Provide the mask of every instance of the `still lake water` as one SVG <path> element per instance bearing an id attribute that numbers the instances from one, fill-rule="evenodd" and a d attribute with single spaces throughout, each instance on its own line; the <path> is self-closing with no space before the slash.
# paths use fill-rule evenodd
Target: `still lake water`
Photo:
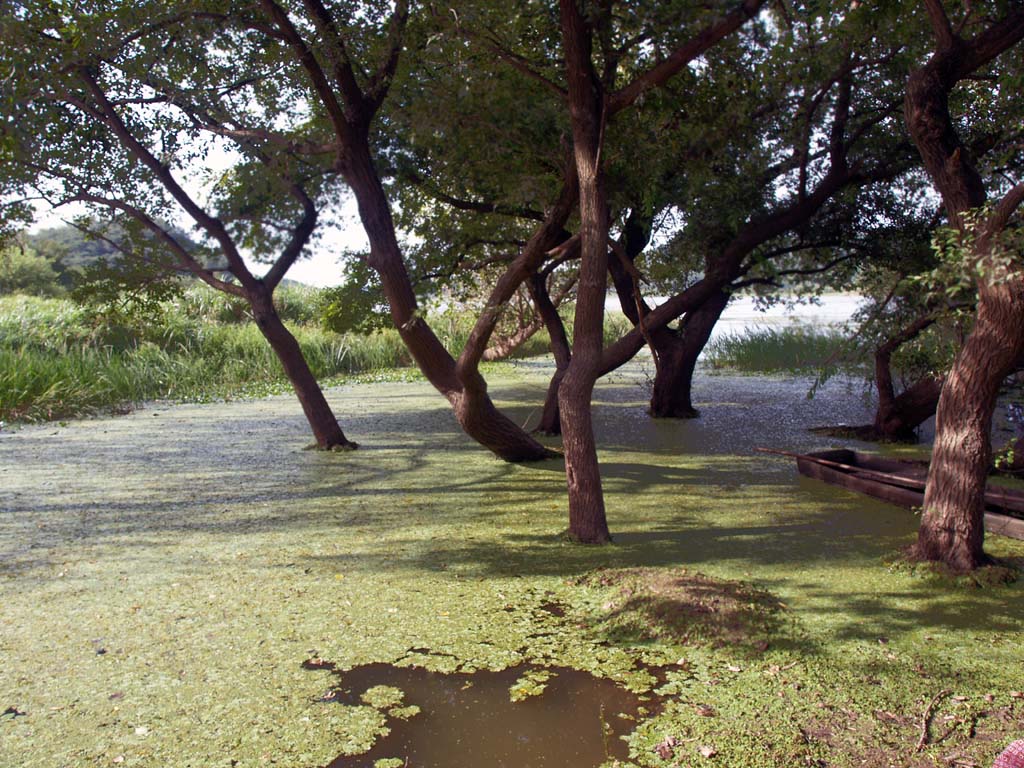
<path id="1" fill-rule="evenodd" d="M 829 294 L 818 299 L 816 303 L 795 305 L 779 304 L 763 310 L 757 306 L 753 297 L 741 296 L 734 298 L 727 307 L 712 333 L 712 339 L 726 335 L 741 333 L 752 328 L 782 328 L 795 325 L 838 326 L 849 322 L 854 314 L 866 302 L 863 297 L 853 294 Z"/>
<path id="2" fill-rule="evenodd" d="M 849 322 L 855 313 L 865 302 L 864 297 L 854 294 L 834 293 L 822 296 L 813 303 L 793 304 L 780 304 L 766 308 L 758 307 L 754 297 L 746 295 L 734 297 L 723 313 L 712 333 L 711 339 L 739 333 L 756 328 L 782 328 L 795 325 L 838 326 Z M 616 297 L 610 295 L 605 303 L 608 311 L 618 311 L 620 306 Z M 661 303 L 666 297 L 654 297 L 648 303 Z"/>

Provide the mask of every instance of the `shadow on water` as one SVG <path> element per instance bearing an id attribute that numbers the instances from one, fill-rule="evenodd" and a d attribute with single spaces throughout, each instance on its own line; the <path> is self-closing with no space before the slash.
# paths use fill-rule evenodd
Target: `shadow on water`
<path id="1" fill-rule="evenodd" d="M 520 666 L 500 671 L 444 674 L 419 667 L 399 667 L 388 664 L 370 664 L 339 673 L 340 685 L 325 698 L 332 703 L 360 705 L 367 691 L 381 685 L 399 689 L 405 694 L 397 708 L 418 707 L 420 711 L 407 719 L 389 715 L 387 723 L 390 732 L 378 740 L 368 753 L 338 757 L 327 768 L 370 768 L 378 760 L 390 758 L 414 768 L 475 768 L 488 765 L 497 768 L 595 768 L 608 759 L 628 757 L 628 747 L 624 738 L 632 731 L 643 706 L 642 699 L 613 681 L 571 668 Z M 542 691 L 513 702 L 509 689 L 544 685 Z M 306 662 L 309 669 L 332 666 Z"/>

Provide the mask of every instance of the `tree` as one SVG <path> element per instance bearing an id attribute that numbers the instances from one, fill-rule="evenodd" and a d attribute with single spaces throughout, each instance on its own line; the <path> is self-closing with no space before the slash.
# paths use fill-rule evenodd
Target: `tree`
<path id="1" fill-rule="evenodd" d="M 32 196 L 56 206 L 79 202 L 117 227 L 126 237 L 105 240 L 133 265 L 146 265 L 151 274 L 185 270 L 216 289 L 241 298 L 249 304 L 258 327 L 273 348 L 295 390 L 320 448 L 351 448 L 293 337 L 274 308 L 273 291 L 313 237 L 318 217 L 318 199 L 324 192 L 322 168 L 299 157 L 291 147 L 233 127 L 237 112 L 255 120 L 253 103 L 285 113 L 298 104 L 274 88 L 275 61 L 253 56 L 248 72 L 238 73 L 234 57 L 213 43 L 219 24 L 202 4 L 142 3 L 93 7 L 85 12 L 58 4 L 18 3 L 6 5 L 0 20 L 5 45 L 0 64 L 7 90 L 0 115 L 0 144 L 3 148 L 3 191 L 10 207 Z M 206 206 L 184 180 L 196 174 L 215 151 L 235 154 L 230 169 L 208 188 L 210 201 Z M 165 222 L 179 215 L 188 219 L 206 241 L 197 255 Z M 266 274 L 257 278 L 242 258 L 243 247 L 271 262 Z"/>
<path id="2" fill-rule="evenodd" d="M 642 71 L 624 86 L 615 88 L 621 54 L 612 41 L 612 3 L 606 3 L 587 8 L 590 16 L 584 16 L 576 0 L 560 0 L 560 22 L 567 83 L 566 98 L 572 130 L 574 156 L 580 191 L 580 274 L 573 331 L 572 356 L 558 390 L 569 497 L 570 533 L 583 542 L 600 542 L 609 539 L 591 418 L 590 399 L 594 384 L 607 364 L 603 348 L 603 314 L 608 265 L 610 219 L 602 154 L 608 122 L 618 113 L 633 105 L 644 93 L 664 83 L 759 12 L 762 2 L 748 0 L 703 25 L 664 60 Z M 594 39 L 599 43 L 603 66 L 594 63 Z"/>
<path id="3" fill-rule="evenodd" d="M 16 293 L 44 296 L 59 296 L 65 291 L 59 281 L 59 274 L 53 267 L 51 262 L 30 248 L 15 244 L 0 251 L 0 295 Z"/>
<path id="4" fill-rule="evenodd" d="M 502 276 L 458 361 L 446 350 L 422 316 L 399 242 L 387 195 L 376 166 L 371 137 L 377 115 L 390 90 L 401 55 L 409 12 L 408 3 L 401 0 L 390 9 L 364 8 L 362 14 L 348 15 L 317 0 L 292 9 L 272 0 L 262 0 L 258 15 L 231 14 L 232 22 L 248 29 L 251 34 L 268 37 L 284 46 L 293 67 L 291 74 L 304 88 L 331 137 L 333 164 L 356 198 L 363 227 L 371 244 L 367 262 L 379 276 L 393 321 L 409 351 L 425 376 L 449 401 L 462 430 L 500 457 L 512 461 L 538 460 L 552 454 L 494 407 L 478 365 L 504 302 L 512 295 L 521 278 Z M 559 231 L 575 200 L 575 184 L 567 184 L 549 213 L 550 227 Z M 387 31 L 376 45 L 360 26 L 379 22 Z M 543 249 L 550 236 L 545 228 L 528 249 L 531 253 Z"/>
<path id="5" fill-rule="evenodd" d="M 969 571 L 989 561 L 984 551 L 984 492 L 991 460 L 990 431 L 992 414 L 1000 383 L 1024 353 L 1024 273 L 1019 236 L 1012 219 L 1024 199 L 1024 181 L 1005 182 L 1007 168 L 987 182 L 1002 195 L 989 204 L 987 184 L 962 137 L 951 110 L 956 89 L 982 70 L 995 79 L 1010 78 L 984 93 L 997 101 L 1000 114 L 1007 115 L 1007 101 L 1019 110 L 1020 57 L 1002 56 L 1024 40 L 1024 7 L 991 8 L 992 16 L 968 5 L 955 26 L 940 0 L 923 0 L 936 45 L 929 59 L 911 73 L 906 86 L 905 121 L 926 169 L 942 200 L 966 270 L 976 281 L 978 300 L 974 326 L 943 385 L 936 416 L 936 436 L 926 489 L 922 519 L 914 554 L 922 559 L 940 561 L 959 571 Z"/>
<path id="6" fill-rule="evenodd" d="M 909 170 L 913 157 L 912 147 L 894 133 L 909 45 L 886 35 L 891 14 L 874 9 L 843 9 L 828 15 L 813 7 L 793 9 L 785 18 L 782 35 L 769 48 L 744 39 L 743 46 L 715 48 L 715 66 L 708 67 L 702 82 L 704 98 L 696 105 L 684 104 L 688 115 L 696 111 L 711 125 L 720 119 L 721 146 L 682 145 L 674 166 L 630 204 L 617 258 L 610 265 L 622 308 L 638 327 L 630 344 L 650 344 L 656 364 L 650 411 L 655 417 L 696 417 L 689 392 L 698 357 L 732 294 L 747 287 L 766 291 L 801 288 L 811 292 L 843 275 L 850 276 L 857 263 L 871 258 L 864 234 L 892 216 L 891 200 L 878 191 Z M 714 283 L 700 301 L 672 297 L 666 304 L 682 314 L 677 328 L 668 324 L 677 318 L 644 300 L 637 274 L 653 275 L 657 291 L 688 289 L 698 281 Z M 645 251 L 651 220 L 659 216 L 659 207 L 679 211 L 685 222 L 668 244 Z M 617 361 L 631 355 L 631 345 L 623 342 Z M 739 80 L 746 86 L 738 96 L 730 87 Z"/>

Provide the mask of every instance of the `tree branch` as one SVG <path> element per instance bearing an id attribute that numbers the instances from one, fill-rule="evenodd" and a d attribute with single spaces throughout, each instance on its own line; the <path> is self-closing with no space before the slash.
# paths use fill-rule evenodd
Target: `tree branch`
<path id="1" fill-rule="evenodd" d="M 996 233 L 1002 231 L 1007 225 L 1011 216 L 1013 215 L 1017 208 L 1024 204 L 1024 182 L 1020 182 L 1006 193 L 996 206 L 985 225 L 986 231 L 990 233 Z"/>
<path id="2" fill-rule="evenodd" d="M 221 280 L 215 276 L 214 272 L 199 263 L 177 239 L 166 229 L 140 209 L 123 201 L 83 192 L 76 195 L 74 199 L 103 206 L 126 214 L 140 223 L 151 232 L 177 256 L 182 268 L 192 273 L 215 289 L 241 297 L 246 297 L 246 292 L 241 286 Z M 233 269 L 224 270 L 234 274 Z M 121 251 L 127 253 L 124 249 L 119 247 Z"/>
<path id="3" fill-rule="evenodd" d="M 273 0 L 261 0 L 262 5 L 270 18 L 280 31 L 284 42 L 290 47 L 301 65 L 307 72 L 314 90 L 324 106 L 335 132 L 342 140 L 346 148 L 352 144 L 353 129 L 321 66 L 284 9 Z"/>
<path id="4" fill-rule="evenodd" d="M 349 109 L 362 113 L 368 105 L 366 96 L 359 85 L 342 36 L 333 17 L 321 0 L 303 0 L 304 5 L 312 19 L 320 37 L 327 44 L 328 56 L 332 63 L 335 81 L 338 85 Z M 359 118 L 368 121 L 365 115 L 360 114 Z"/>
<path id="5" fill-rule="evenodd" d="M 492 39 L 487 39 L 484 44 L 487 49 L 509 64 L 518 71 L 542 85 L 561 99 L 565 99 L 567 94 L 565 89 L 535 70 L 525 57 L 507 50 L 496 41 Z"/>
<path id="6" fill-rule="evenodd" d="M 388 24 L 388 39 L 389 43 L 387 54 L 368 82 L 365 95 L 370 103 L 370 110 L 375 113 L 382 103 L 390 88 L 398 63 L 401 54 L 405 30 L 409 15 L 409 7 L 408 0 L 397 0 Z"/>
<path id="7" fill-rule="evenodd" d="M 745 0 L 723 18 L 713 22 L 695 35 L 685 44 L 677 49 L 665 60 L 651 69 L 635 78 L 632 82 L 610 95 L 608 102 L 608 112 L 610 116 L 631 105 L 642 95 L 653 88 L 662 86 L 684 67 L 759 13 L 766 0 Z"/>
<path id="8" fill-rule="evenodd" d="M 541 222 L 546 218 L 542 212 L 527 208 L 507 206 L 500 204 L 481 201 L 464 200 L 445 193 L 429 186 L 427 180 L 415 172 L 404 174 L 408 180 L 424 189 L 429 196 L 458 210 L 470 211 L 487 214 L 493 214 L 511 217 L 528 219 Z"/>
<path id="9" fill-rule="evenodd" d="M 78 69 L 78 75 L 99 106 L 93 107 L 84 103 L 80 105 L 108 128 L 131 156 L 147 168 L 199 226 L 218 242 L 235 276 L 248 288 L 254 288 L 255 279 L 249 271 L 223 223 L 203 210 L 180 185 L 174 177 L 168 166 L 160 162 L 134 135 L 110 103 L 94 76 L 85 67 Z"/>
<path id="10" fill-rule="evenodd" d="M 956 40 L 951 24 L 942 4 L 942 0 L 925 0 L 925 4 L 936 40 L 940 51 L 947 51 L 954 47 Z"/>

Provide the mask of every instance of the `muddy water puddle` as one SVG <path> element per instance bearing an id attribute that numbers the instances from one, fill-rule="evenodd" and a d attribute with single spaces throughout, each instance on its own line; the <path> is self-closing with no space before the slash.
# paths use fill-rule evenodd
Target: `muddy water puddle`
<path id="1" fill-rule="evenodd" d="M 341 756 L 329 764 L 328 768 L 371 768 L 379 759 L 396 759 L 410 768 L 474 768 L 489 766 L 500 768 L 595 768 L 608 759 L 628 757 L 626 737 L 634 728 L 644 703 L 639 697 L 610 680 L 569 668 L 521 666 L 500 671 L 444 674 L 417 667 L 397 667 L 387 664 L 372 664 L 337 673 L 339 681 L 327 697 L 330 702 L 351 705 L 365 704 L 382 685 L 402 691 L 401 701 L 391 711 L 403 716 L 388 716 L 389 733 L 378 740 L 369 752 L 355 756 Z M 419 711 L 408 717 L 409 707 L 417 707 Z"/>

